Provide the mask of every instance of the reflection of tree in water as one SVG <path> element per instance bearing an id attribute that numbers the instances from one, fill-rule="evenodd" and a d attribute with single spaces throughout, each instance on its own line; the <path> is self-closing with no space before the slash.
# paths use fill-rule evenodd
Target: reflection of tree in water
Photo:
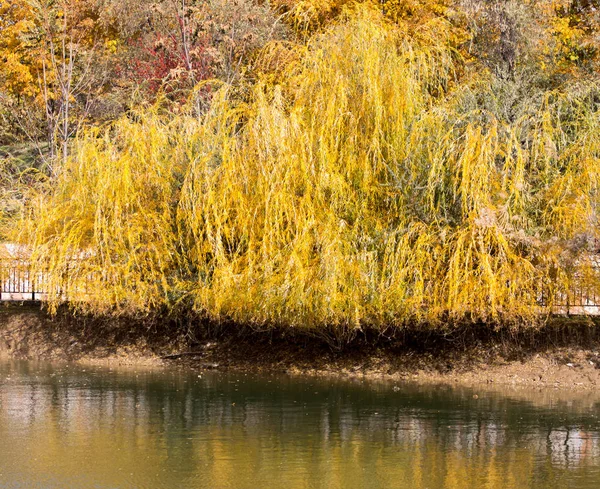
<path id="1" fill-rule="evenodd" d="M 409 389 L 398 392 L 342 383 L 328 384 L 298 380 L 265 380 L 231 376 L 143 375 L 71 371 L 53 375 L 50 371 L 22 376 L 16 371 L 0 388 L 0 439 L 5 446 L 20 446 L 19 450 L 6 450 L 0 462 L 0 473 L 7 474 L 11 466 L 40 476 L 50 471 L 57 479 L 69 477 L 76 471 L 84 470 L 90 480 L 118 484 L 119 471 L 133 467 L 148 478 L 136 480 L 141 487 L 159 487 L 158 482 L 184 486 L 202 475 L 208 487 L 245 487 L 241 480 L 263 487 L 380 487 L 400 481 L 408 487 L 481 487 L 484 481 L 487 487 L 559 487 L 575 471 L 580 475 L 600 463 L 599 424 L 586 408 L 579 412 L 570 407 L 538 408 L 527 402 L 494 396 L 475 402 L 469 392 L 427 389 Z M 31 455 L 24 462 L 22 452 Z"/>
<path id="2" fill-rule="evenodd" d="M 589 432 L 578 428 L 562 427 L 563 428 L 549 429 L 547 436 L 547 452 L 553 464 L 566 468 L 575 468 L 585 463 L 593 463 L 600 458 L 600 445 L 598 437 L 598 433 Z"/>

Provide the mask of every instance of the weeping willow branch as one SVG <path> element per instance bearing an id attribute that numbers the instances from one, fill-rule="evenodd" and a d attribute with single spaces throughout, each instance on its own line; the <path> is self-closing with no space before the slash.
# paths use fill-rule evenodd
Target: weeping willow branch
<path id="1" fill-rule="evenodd" d="M 462 79 L 462 61 L 445 39 L 449 28 L 437 20 L 409 36 L 371 7 L 354 6 L 290 60 L 278 86 L 259 79 L 243 103 L 232 98 L 226 86 L 215 93 L 209 110 L 200 117 L 164 115 L 159 107 L 80 136 L 50 192 L 37 198 L 28 215 L 14 226 L 13 237 L 31 246 L 35 267 L 50 271 L 51 308 L 66 301 L 76 308 L 100 314 L 132 314 L 189 307 L 215 320 L 227 319 L 249 324 L 346 331 L 366 326 L 385 329 L 414 323 L 443 328 L 450 321 L 530 324 L 551 310 L 551 299 L 541 308 L 540 297 L 551 298 L 572 286 L 599 287 L 588 242 L 595 237 L 600 143 L 598 111 L 585 101 L 596 89 L 592 86 L 571 95 L 552 93 L 511 124 L 479 106 L 466 109 L 466 96 L 494 97 L 489 73 L 474 79 Z"/>

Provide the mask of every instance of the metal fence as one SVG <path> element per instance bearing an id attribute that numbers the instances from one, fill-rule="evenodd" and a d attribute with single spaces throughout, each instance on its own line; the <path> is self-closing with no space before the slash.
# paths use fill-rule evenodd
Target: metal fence
<path id="1" fill-rule="evenodd" d="M 573 289 L 567 293 L 560 293 L 555 297 L 553 312 L 557 314 L 585 316 L 595 316 L 600 315 L 600 297 L 595 289 L 588 288 Z M 543 306 L 547 303 L 543 302 L 539 305 Z"/>
<path id="2" fill-rule="evenodd" d="M 0 301 L 45 301 L 48 297 L 48 274 L 40 272 L 33 273 L 27 260 L 11 259 L 0 260 Z M 540 307 L 546 306 L 549 302 L 553 303 L 553 313 L 560 315 L 589 316 L 600 316 L 600 289 L 596 290 L 589 288 L 581 288 L 557 293 L 551 301 L 547 295 L 543 293 L 537 298 L 537 302 Z M 90 277 L 86 278 L 81 291 L 85 295 L 89 294 L 88 284 Z M 66 298 L 65 291 L 59 290 L 58 295 Z"/>
<path id="3" fill-rule="evenodd" d="M 0 263 L 0 301 L 37 301 L 44 300 L 46 296 L 45 286 L 47 282 L 45 273 L 33 273 L 27 261 L 19 260 L 5 260 Z"/>

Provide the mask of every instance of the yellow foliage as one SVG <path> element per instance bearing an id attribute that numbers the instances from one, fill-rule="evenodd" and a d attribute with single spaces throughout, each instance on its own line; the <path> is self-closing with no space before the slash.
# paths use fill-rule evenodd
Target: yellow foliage
<path id="1" fill-rule="evenodd" d="M 546 53 L 553 62 L 551 66 L 559 72 L 572 75 L 578 75 L 581 68 L 587 68 L 598 59 L 598 47 L 597 37 L 600 30 L 600 20 L 591 2 L 576 2 L 572 0 L 550 0 L 542 2 L 541 9 L 543 22 L 554 42 L 545 46 Z"/>
<path id="2" fill-rule="evenodd" d="M 38 82 L 35 72 L 37 65 L 34 52 L 30 49 L 32 43 L 27 39 L 35 25 L 33 10 L 29 3 L 21 0 L 7 0 L 0 3 L 0 61 L 0 85 L 9 93 L 27 96 L 34 96 L 38 91 Z"/>
<path id="3" fill-rule="evenodd" d="M 281 86 L 258 82 L 244 104 L 233 102 L 226 86 L 215 93 L 210 110 L 201 117 L 164 115 L 158 108 L 81 138 L 48 195 L 40 198 L 28 219 L 15 226 L 15 235 L 32 246 L 36 268 L 50 271 L 51 307 L 67 300 L 92 313 L 135 313 L 188 306 L 215 320 L 229 319 L 253 325 L 280 325 L 310 329 L 402 326 L 411 323 L 443 326 L 446 321 L 524 321 L 539 317 L 538 299 L 583 278 L 596 285 L 584 248 L 573 249 L 580 234 L 596 235 L 594 218 L 598 187 L 598 116 L 577 97 L 550 94 L 544 104 L 511 126 L 499 123 L 491 113 L 460 113 L 460 99 L 468 84 L 455 89 L 460 62 L 439 26 L 411 36 L 373 7 L 359 5 L 345 11 L 335 23 L 313 38 L 292 63 Z"/>
<path id="4" fill-rule="evenodd" d="M 298 33 L 308 36 L 357 7 L 378 10 L 390 20 L 401 25 L 405 29 L 412 34 L 417 34 L 420 28 L 431 23 L 436 24 L 451 17 L 455 17 L 455 12 L 452 6 L 453 2 L 445 0 L 316 0 L 275 0 L 274 7 L 284 11 L 287 20 Z M 453 41 L 455 45 L 465 42 L 468 36 L 465 29 L 459 26 L 454 26 L 452 30 Z M 441 31 L 447 31 L 449 26 L 444 26 Z"/>

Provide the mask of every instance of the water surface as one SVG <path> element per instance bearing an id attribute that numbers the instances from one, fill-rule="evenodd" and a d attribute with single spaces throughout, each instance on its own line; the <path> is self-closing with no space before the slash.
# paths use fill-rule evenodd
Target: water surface
<path id="1" fill-rule="evenodd" d="M 388 488 L 435 489 L 448 488 L 559 489 L 600 487 L 600 395 L 550 391 L 498 393 L 424 386 L 420 387 L 361 381 L 331 381 L 291 377 L 175 371 L 125 371 L 19 362 L 0 362 L 0 488 L 111 488 L 261 488 Z"/>

